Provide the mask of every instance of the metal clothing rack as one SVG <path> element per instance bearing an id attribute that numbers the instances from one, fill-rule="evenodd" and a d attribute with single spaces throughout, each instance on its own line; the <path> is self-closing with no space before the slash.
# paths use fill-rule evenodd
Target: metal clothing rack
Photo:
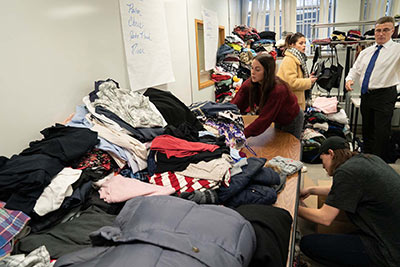
<path id="1" fill-rule="evenodd" d="M 365 39 L 367 40 L 351 41 L 332 41 L 328 43 L 317 43 L 312 45 L 317 46 L 331 46 L 342 45 L 346 48 L 345 61 L 343 77 L 346 77 L 354 63 L 355 59 L 355 57 L 354 59 L 355 54 L 354 52 L 357 46 L 361 44 L 368 45 L 366 46 L 371 45 L 375 43 L 375 39 Z M 343 93 L 344 94 L 340 95 L 340 88 L 338 88 L 338 100 L 341 101 L 345 101 L 346 109 L 347 109 L 350 100 L 347 97 L 347 91 L 345 88 L 346 81 L 343 79 Z M 400 38 L 394 38 L 396 39 L 391 39 L 395 42 L 400 43 Z M 332 56 L 334 55 L 330 55 L 328 56 Z M 315 51 L 314 48 L 313 51 Z"/>
<path id="2" fill-rule="evenodd" d="M 316 28 L 320 28 L 339 27 L 356 26 L 375 25 L 376 21 L 377 20 L 370 20 L 368 21 L 361 21 L 345 22 L 329 23 L 313 24 L 311 25 L 312 31 L 312 40 L 314 40 L 316 36 Z M 400 21 L 400 16 L 396 16 L 394 17 L 395 23 Z"/>
<path id="3" fill-rule="evenodd" d="M 374 43 L 375 41 L 374 39 L 372 40 L 346 41 L 331 41 L 328 43 L 314 43 L 314 45 L 322 45 L 320 46 L 327 45 L 334 46 L 338 44 L 343 44 L 346 48 L 345 64 L 344 73 L 344 77 L 346 77 L 354 62 L 354 56 L 352 52 L 354 49 L 354 45 Z M 361 21 L 345 22 L 331 23 L 313 24 L 311 25 L 312 29 L 312 39 L 315 40 L 316 33 L 316 29 L 318 28 L 341 27 L 354 26 L 375 25 L 376 20 L 372 20 L 368 21 Z M 342 102 L 344 97 L 348 103 L 348 99 L 346 97 L 345 80 L 343 80 L 343 98 L 339 98 Z M 395 23 L 400 21 L 400 16 L 394 16 Z M 340 94 L 340 88 L 338 88 L 338 98 Z M 394 41 L 399 42 L 400 39 L 393 39 Z M 347 107 L 347 102 L 346 105 Z"/>
<path id="4" fill-rule="evenodd" d="M 358 41 L 332 41 L 325 43 L 315 43 L 312 45 L 317 46 L 328 46 L 333 47 L 331 46 L 341 45 L 345 46 L 346 50 L 345 60 L 344 71 L 344 77 L 346 77 L 348 73 L 354 62 L 354 53 L 352 53 L 355 49 L 356 46 L 360 44 L 366 44 L 366 45 L 375 43 L 375 40 L 360 40 Z M 343 98 L 345 98 L 347 92 L 345 89 L 345 79 L 343 82 Z M 338 99 L 343 102 L 342 96 L 340 96 L 340 88 L 338 88 Z M 331 55 L 329 56 L 333 56 L 335 55 Z"/>

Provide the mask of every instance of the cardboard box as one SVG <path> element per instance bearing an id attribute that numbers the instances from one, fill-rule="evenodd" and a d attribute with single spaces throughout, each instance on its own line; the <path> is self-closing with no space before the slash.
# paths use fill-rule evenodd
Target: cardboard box
<path id="1" fill-rule="evenodd" d="M 313 180 L 308 177 L 307 173 L 302 173 L 302 188 L 307 188 L 313 186 L 317 186 L 314 182 Z M 305 199 L 304 202 L 307 206 L 308 207 L 313 208 L 317 208 L 317 202 L 318 204 L 317 196 L 313 195 L 312 195 Z"/>

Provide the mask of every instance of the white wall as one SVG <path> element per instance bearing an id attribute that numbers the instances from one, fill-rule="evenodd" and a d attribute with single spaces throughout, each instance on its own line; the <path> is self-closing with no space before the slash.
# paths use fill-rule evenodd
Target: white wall
<path id="1" fill-rule="evenodd" d="M 400 1 L 398 0 L 394 0 L 393 3 L 393 7 L 392 14 L 395 15 L 400 15 Z"/>
<path id="2" fill-rule="evenodd" d="M 187 0 L 164 0 L 166 16 L 168 36 L 170 45 L 172 65 L 175 78 L 175 82 L 167 84 L 163 86 L 156 86 L 159 88 L 171 91 L 180 100 L 187 105 L 192 104 L 191 74 L 190 66 L 189 49 L 188 45 L 189 41 L 187 23 Z"/>
<path id="3" fill-rule="evenodd" d="M 191 60 L 191 64 L 190 69 L 191 69 L 192 77 L 191 83 L 193 91 L 193 102 L 201 101 L 206 100 L 215 99 L 214 92 L 214 86 L 212 86 L 198 90 L 197 64 L 196 57 L 196 48 L 195 25 L 195 19 L 199 19 L 202 20 L 202 14 L 201 12 L 203 7 L 217 12 L 218 18 L 218 25 L 225 27 L 225 33 L 228 34 L 229 33 L 228 26 L 228 0 L 200 0 L 202 1 L 194 0 L 188 0 L 188 20 L 190 56 Z"/>
<path id="4" fill-rule="evenodd" d="M 76 105 L 82 104 L 81 99 L 91 91 L 96 80 L 111 78 L 119 82 L 121 87 L 129 88 L 121 29 L 118 0 L 38 0 L 34 1 L 20 0 L 4 1 L 0 10 L 0 30 L 2 37 L 0 44 L 0 123 L 1 127 L 0 156 L 12 156 L 27 147 L 30 141 L 41 139 L 41 130 L 63 120 L 75 110 Z M 167 25 L 175 82 L 158 86 L 160 88 L 169 90 L 187 105 L 200 100 L 214 100 L 214 86 L 198 91 L 194 19 L 202 19 L 201 11 L 202 6 L 218 13 L 219 24 L 225 26 L 225 33 L 229 34 L 235 25 L 240 24 L 239 0 L 162 0 L 165 5 Z M 232 18 L 228 18 L 230 13 Z"/>
<path id="5" fill-rule="evenodd" d="M 167 19 L 169 36 L 173 61 L 174 71 L 175 76 L 180 75 L 175 84 L 169 84 L 165 87 L 161 86 L 161 88 L 166 88 L 171 91 L 181 100 L 188 105 L 194 102 L 206 100 L 214 100 L 214 86 L 207 87 L 199 90 L 198 86 L 197 67 L 196 42 L 195 29 L 195 19 L 202 19 L 202 7 L 216 12 L 218 16 L 218 25 L 225 27 L 225 35 L 229 35 L 235 26 L 240 24 L 240 2 L 237 0 L 164 0 L 166 4 Z M 180 45 L 176 46 L 181 41 L 185 46 Z M 180 18 L 178 17 L 182 14 L 185 14 Z M 183 90 L 187 88 L 191 91 Z M 180 88 L 178 91 L 176 88 Z"/>
<path id="6" fill-rule="evenodd" d="M 196 102 L 206 100 L 214 100 L 214 85 L 200 90 L 198 88 L 197 65 L 195 26 L 195 19 L 203 20 L 201 11 L 203 7 L 207 9 L 215 11 L 218 15 L 218 25 L 224 26 L 226 35 L 230 34 L 235 26 L 240 24 L 240 1 L 235 0 L 164 0 L 166 9 L 166 15 L 169 39 L 170 43 L 173 69 L 177 82 L 157 87 L 172 91 L 179 99 L 187 105 Z"/>
<path id="7" fill-rule="evenodd" d="M 58 122 L 63 121 L 68 115 L 74 111 L 76 105 L 81 103 L 82 97 L 91 91 L 95 80 L 110 78 L 117 80 L 124 87 L 128 86 L 128 82 L 122 45 L 118 1 L 102 0 L 68 1 L 42 0 L 30 1 L 16 0 L 3 2 L 0 11 L 0 31 L 2 35 L 0 45 L 0 123 L 1 127 L 0 154 L 9 156 L 27 147 L 30 141 L 41 138 L 39 131 Z"/>
<path id="8" fill-rule="evenodd" d="M 361 1 L 359 0 L 347 1 L 349 0 L 336 0 L 336 17 L 335 22 L 350 22 L 359 21 L 360 13 Z M 348 30 L 353 29 L 360 28 L 357 26 L 353 26 L 349 27 L 336 27 L 336 30 L 347 32 Z"/>
<path id="9" fill-rule="evenodd" d="M 241 22 L 241 0 L 228 0 L 229 10 L 230 11 L 228 19 L 229 21 L 229 31 L 226 30 L 225 33 L 227 36 L 230 35 L 235 26 L 237 26 L 244 23 Z"/>

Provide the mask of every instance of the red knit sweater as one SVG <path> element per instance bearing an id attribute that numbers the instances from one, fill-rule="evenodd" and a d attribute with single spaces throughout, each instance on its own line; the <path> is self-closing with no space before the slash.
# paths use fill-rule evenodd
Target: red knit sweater
<path id="1" fill-rule="evenodd" d="M 274 89 L 270 93 L 267 100 L 262 109 L 259 113 L 259 117 L 255 121 L 245 128 L 244 133 L 246 137 L 261 135 L 271 124 L 273 122 L 283 125 L 287 125 L 291 123 L 298 114 L 300 110 L 297 100 L 297 97 L 283 84 L 277 83 Z M 243 115 L 249 107 L 249 92 L 252 86 L 250 78 L 244 82 L 232 101 L 230 103 L 236 104 L 240 110 Z M 257 91 L 259 97 L 260 99 L 261 93 Z"/>

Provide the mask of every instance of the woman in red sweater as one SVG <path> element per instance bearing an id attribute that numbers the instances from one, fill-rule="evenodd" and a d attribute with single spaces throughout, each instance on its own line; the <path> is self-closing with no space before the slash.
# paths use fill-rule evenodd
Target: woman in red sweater
<path id="1" fill-rule="evenodd" d="M 276 76 L 276 66 L 274 58 L 268 54 L 261 54 L 256 56 L 252 63 L 251 73 L 251 77 L 244 82 L 231 103 L 236 104 L 243 115 L 247 111 L 260 115 L 255 121 L 245 128 L 244 133 L 246 138 L 262 134 L 274 121 L 276 128 L 292 134 L 299 139 L 302 131 L 304 115 L 298 104 L 297 97 L 290 91 L 288 84 Z"/>

